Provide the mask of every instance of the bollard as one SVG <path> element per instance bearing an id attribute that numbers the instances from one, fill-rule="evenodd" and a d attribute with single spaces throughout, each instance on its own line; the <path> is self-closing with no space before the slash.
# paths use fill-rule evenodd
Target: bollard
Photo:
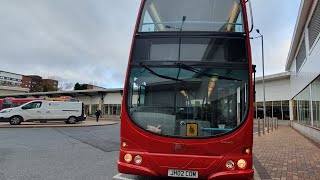
<path id="1" fill-rule="evenodd" d="M 274 130 L 276 130 L 276 124 L 275 123 L 276 121 L 274 117 L 273 122 L 274 126 Z"/>
<path id="2" fill-rule="evenodd" d="M 258 118 L 258 136 L 261 136 L 260 127 L 260 118 Z"/>
<path id="3" fill-rule="evenodd" d="M 268 124 L 267 128 L 268 134 L 270 131 L 270 117 L 266 117 L 269 118 L 267 120 Z"/>
<path id="4" fill-rule="evenodd" d="M 262 121 L 262 133 L 264 136 L 265 132 L 265 118 L 263 118 Z"/>

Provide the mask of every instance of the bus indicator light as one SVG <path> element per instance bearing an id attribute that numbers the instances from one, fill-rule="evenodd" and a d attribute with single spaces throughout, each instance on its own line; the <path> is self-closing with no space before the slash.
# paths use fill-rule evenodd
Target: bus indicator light
<path id="1" fill-rule="evenodd" d="M 130 163 L 132 160 L 132 155 L 131 154 L 127 154 L 124 156 L 124 160 L 128 163 Z"/>
<path id="2" fill-rule="evenodd" d="M 243 154 L 249 155 L 251 151 L 250 148 L 244 148 L 243 150 Z"/>
<path id="3" fill-rule="evenodd" d="M 128 144 L 126 142 L 122 142 L 122 147 L 124 148 L 128 147 Z"/>

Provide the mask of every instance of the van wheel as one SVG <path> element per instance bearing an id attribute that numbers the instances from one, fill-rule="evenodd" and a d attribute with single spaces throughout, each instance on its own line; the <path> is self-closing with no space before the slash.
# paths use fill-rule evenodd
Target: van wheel
<path id="1" fill-rule="evenodd" d="M 18 116 L 13 116 L 15 117 L 11 117 L 10 120 L 10 124 L 13 125 L 17 125 L 21 124 L 22 120 L 22 118 Z"/>
<path id="2" fill-rule="evenodd" d="M 75 124 L 76 122 L 76 117 L 69 117 L 68 121 L 66 121 L 70 124 Z"/>

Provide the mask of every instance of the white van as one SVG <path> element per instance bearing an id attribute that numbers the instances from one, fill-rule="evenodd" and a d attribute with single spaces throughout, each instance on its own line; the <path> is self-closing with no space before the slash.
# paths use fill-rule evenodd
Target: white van
<path id="1" fill-rule="evenodd" d="M 58 101 L 35 100 L 27 103 L 18 107 L 4 109 L 0 111 L 0 122 L 10 122 L 11 125 L 17 125 L 22 122 L 43 121 L 64 121 L 67 123 L 73 124 L 80 121 L 84 121 L 86 118 L 84 114 L 84 107 L 82 102 Z"/>

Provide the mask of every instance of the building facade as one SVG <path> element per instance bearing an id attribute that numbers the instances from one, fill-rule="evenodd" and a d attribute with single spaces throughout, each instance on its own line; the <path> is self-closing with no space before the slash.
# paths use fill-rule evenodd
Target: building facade
<path id="1" fill-rule="evenodd" d="M 57 91 L 58 89 L 58 81 L 51 79 L 42 79 L 42 84 L 41 84 L 43 92 L 44 91 Z"/>
<path id="2" fill-rule="evenodd" d="M 28 89 L 28 91 L 33 92 L 41 92 L 45 89 L 47 91 L 57 91 L 58 89 L 58 81 L 51 79 L 44 79 L 43 80 L 41 76 L 33 75 L 27 76 L 19 74 L 3 71 L 0 70 L 0 86 L 13 87 L 18 88 L 22 88 L 20 92 L 25 92 L 25 89 Z M 12 91 L 7 91 L 10 92 Z"/>
<path id="3" fill-rule="evenodd" d="M 4 86 L 17 87 L 21 87 L 23 75 L 13 73 L 2 71 L 0 71 L 0 86 Z"/>
<path id="4" fill-rule="evenodd" d="M 29 75 L 27 76 L 32 78 L 31 83 L 30 92 L 42 92 L 42 78 L 41 76 L 33 75 Z"/>
<path id="5" fill-rule="evenodd" d="M 26 88 L 30 89 L 31 87 L 32 78 L 27 76 L 23 76 L 22 78 L 22 82 L 21 86 L 22 88 Z"/>
<path id="6" fill-rule="evenodd" d="M 320 45 L 319 41 L 320 35 L 320 4 L 319 0 L 303 0 L 301 4 L 297 21 L 286 65 L 286 70 L 291 72 L 290 83 L 290 94 L 292 101 L 292 114 L 294 122 L 294 127 L 298 130 L 312 138 L 320 142 L 320 68 Z"/>
<path id="7" fill-rule="evenodd" d="M 291 101 L 290 90 L 290 71 L 281 73 L 270 75 L 265 76 L 265 89 L 266 113 L 266 117 L 275 118 L 279 120 L 289 120 L 294 117 L 290 117 L 290 105 Z M 262 77 L 258 77 L 255 82 L 256 92 L 255 115 L 256 118 L 264 118 L 263 105 L 264 98 L 263 93 L 263 81 Z"/>

